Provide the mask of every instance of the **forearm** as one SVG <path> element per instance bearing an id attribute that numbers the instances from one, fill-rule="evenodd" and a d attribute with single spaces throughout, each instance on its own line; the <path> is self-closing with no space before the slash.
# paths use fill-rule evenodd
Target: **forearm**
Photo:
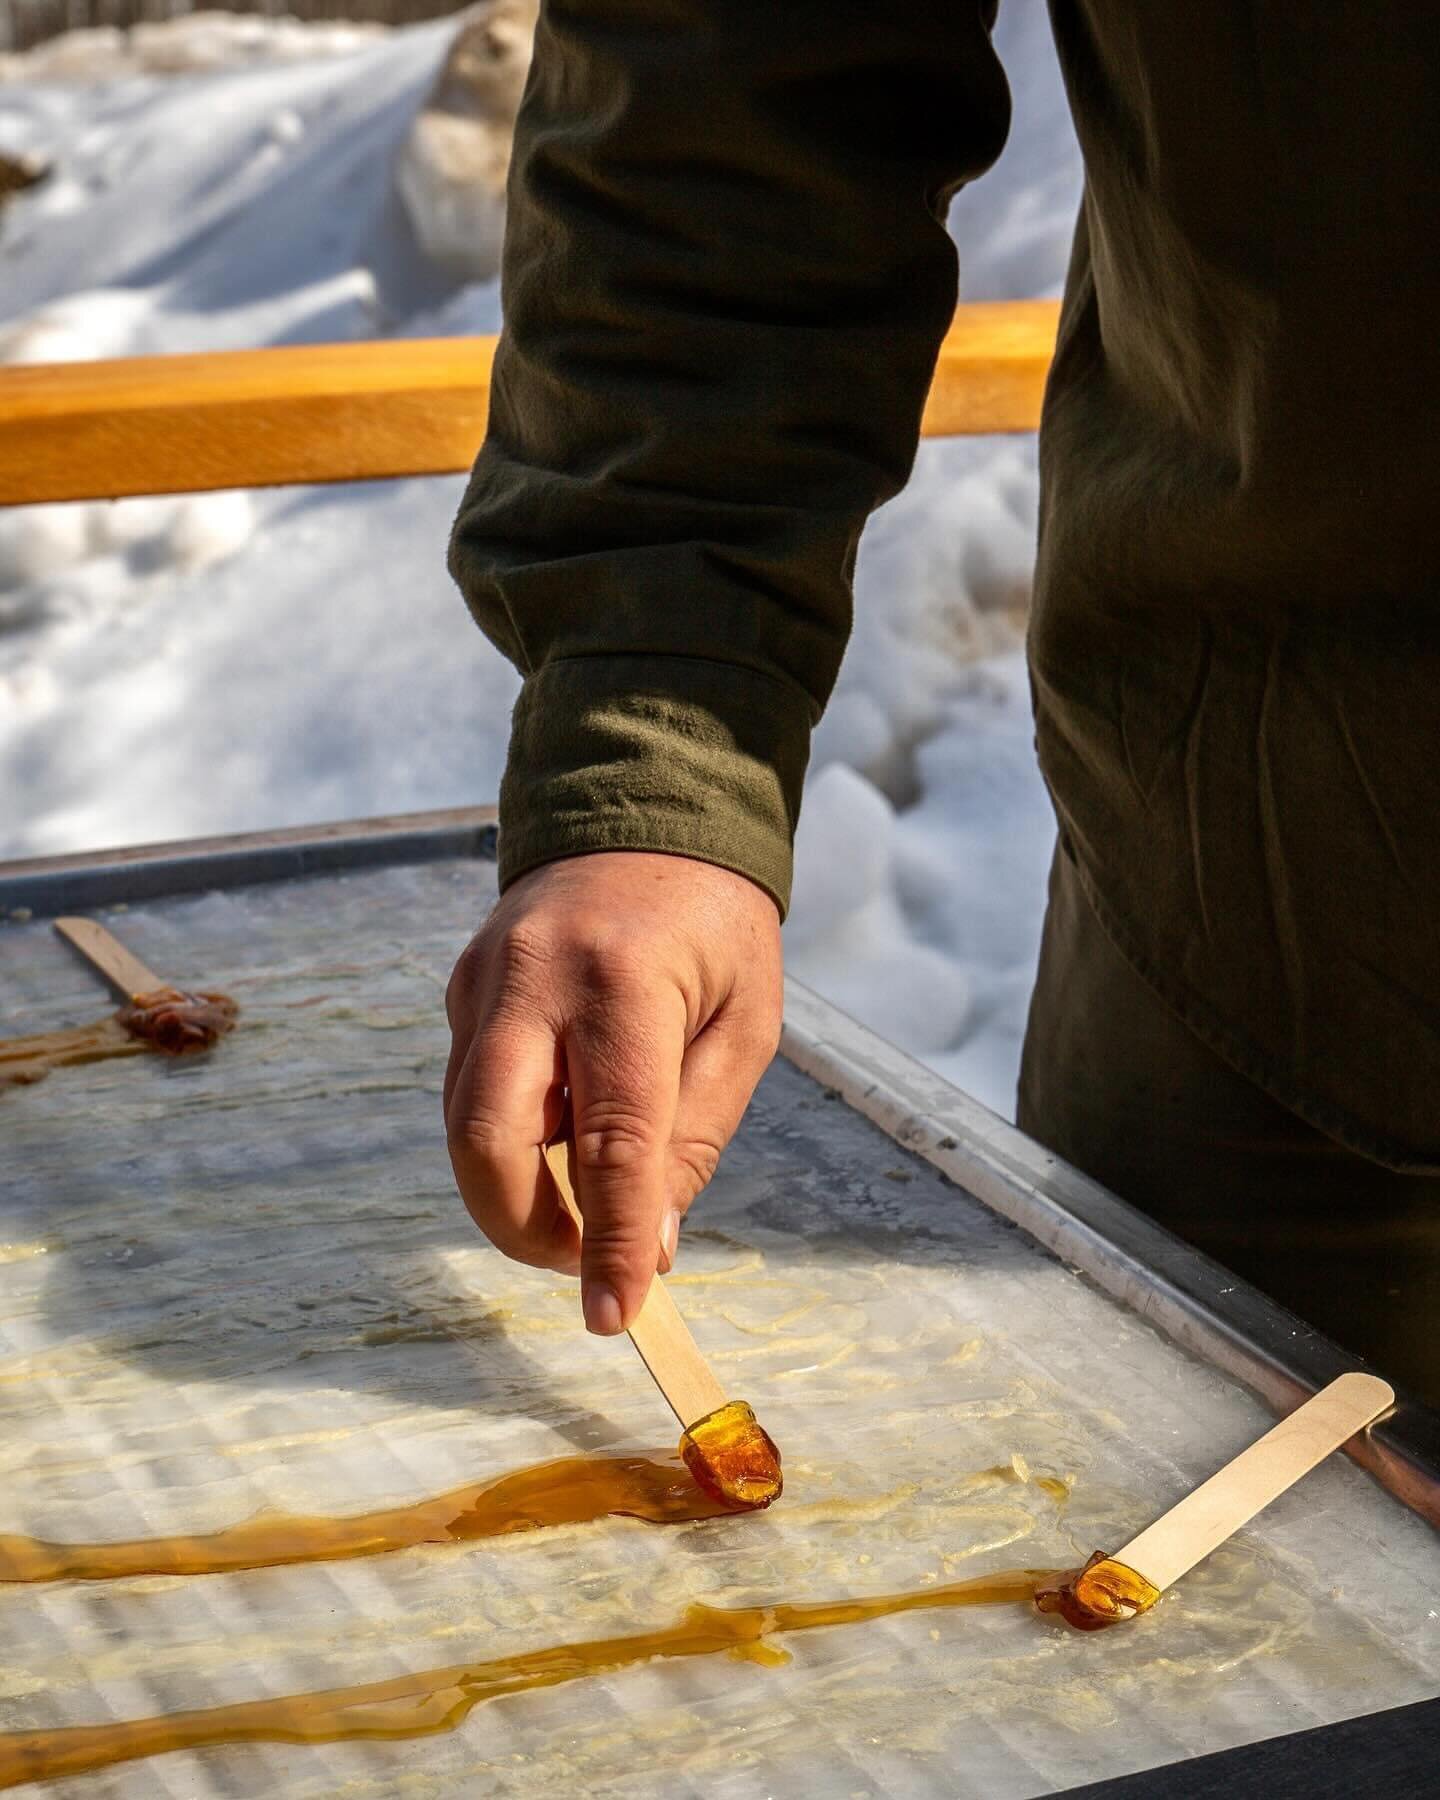
<path id="1" fill-rule="evenodd" d="M 904 482 L 913 458 L 924 395 L 955 297 L 955 259 L 942 220 L 950 192 L 997 154 L 1009 113 L 983 6 L 758 5 L 752 0 L 571 2 L 546 6 L 517 133 L 505 262 L 506 328 L 495 372 L 490 429 L 455 529 L 452 565 L 480 624 L 525 675 L 502 798 L 502 883 L 550 857 L 601 848 L 667 849 L 726 864 L 788 901 L 790 849 L 811 732 L 829 695 L 848 636 L 854 550 L 866 515 Z"/>

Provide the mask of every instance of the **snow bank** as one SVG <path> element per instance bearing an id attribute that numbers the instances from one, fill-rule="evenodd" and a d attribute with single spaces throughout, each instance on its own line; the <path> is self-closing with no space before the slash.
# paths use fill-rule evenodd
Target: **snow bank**
<path id="1" fill-rule="evenodd" d="M 29 509 L 0 516 L 0 769 L 11 796 L 0 854 L 30 854 L 474 801 L 496 793 L 517 677 L 474 630 L 443 569 L 445 536 L 462 486 L 459 478 Z M 1034 764 L 1020 639 L 1032 560 L 1037 491 L 1033 442 L 1002 439 L 924 445 L 909 489 L 875 519 L 861 549 L 855 638 L 817 742 L 799 842 L 788 955 L 793 971 L 990 1102 L 1008 1111 L 1036 948 L 1052 825 Z M 0 148 L 45 156 L 56 173 L 0 214 L 0 360 L 21 361 L 498 328 L 496 284 L 458 286 L 420 255 L 392 184 L 397 148 L 436 76 L 454 25 L 444 20 L 323 57 L 163 77 L 132 73 L 90 89 L 38 83 L 0 87 Z M 1008 7 L 996 34 L 1017 98 L 1014 134 L 1000 166 L 958 200 L 952 219 L 970 299 L 1058 292 L 1078 190 L 1078 162 L 1041 7 Z"/>
<path id="2" fill-rule="evenodd" d="M 489 0 L 471 7 L 450 46 L 435 87 L 413 123 L 397 163 L 396 185 L 418 241 L 430 259 L 467 281 L 488 281 L 499 272 L 504 237 L 505 194 L 515 122 L 529 70 L 539 0 Z"/>
<path id="3" fill-rule="evenodd" d="M 818 731 L 797 844 L 796 899 L 787 932 L 787 963 L 795 974 L 1001 1112 L 1013 1117 L 1014 1087 L 1044 908 L 1054 820 L 1035 765 L 1027 680 L 1020 648 L 1032 569 L 1038 495 L 1034 439 L 1028 438 L 926 442 L 906 491 L 876 516 L 862 542 L 858 568 L 855 630 L 834 698 Z M 1080 185 L 1079 161 L 1043 7 L 1002 7 L 996 39 L 1015 96 L 1012 135 L 998 166 L 959 197 L 950 220 L 960 251 L 964 299 L 1055 296 L 1062 286 Z"/>
<path id="4" fill-rule="evenodd" d="M 94 82 L 137 74 L 178 74 L 342 54 L 372 43 L 388 29 L 380 24 L 339 21 L 304 21 L 291 17 L 209 11 L 156 22 L 139 23 L 127 29 L 104 27 L 71 31 L 20 53 L 0 55 L 0 82 Z"/>

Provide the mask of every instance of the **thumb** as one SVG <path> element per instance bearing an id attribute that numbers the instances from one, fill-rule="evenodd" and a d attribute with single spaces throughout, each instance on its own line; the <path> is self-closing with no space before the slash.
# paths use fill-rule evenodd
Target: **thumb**
<path id="1" fill-rule="evenodd" d="M 575 1151 L 576 1198 L 584 1223 L 581 1251 L 582 1303 L 587 1329 L 606 1336 L 627 1329 L 643 1303 L 656 1269 L 665 1199 L 667 1156 L 678 1099 L 685 1033 L 684 1001 L 677 993 L 650 992 L 612 998 L 605 1019 L 578 1019 L 565 1034 Z"/>

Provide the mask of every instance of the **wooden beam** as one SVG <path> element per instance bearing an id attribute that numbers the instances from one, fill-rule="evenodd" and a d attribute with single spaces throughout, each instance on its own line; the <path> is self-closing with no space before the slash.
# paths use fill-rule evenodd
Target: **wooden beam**
<path id="1" fill-rule="evenodd" d="M 403 340 L 17 367 L 0 371 L 0 504 L 134 495 L 454 472 L 469 467 L 484 431 L 494 339 Z"/>
<path id="2" fill-rule="evenodd" d="M 484 432 L 495 340 L 491 338 L 386 341 L 14 367 L 0 371 L 0 505 L 447 473 L 468 470 Z M 1055 335 L 1057 307 L 1045 301 L 962 306 L 943 345 L 923 421 L 926 435 L 1034 430 Z"/>
<path id="3" fill-rule="evenodd" d="M 933 437 L 1034 431 L 1038 427 L 1044 388 L 1054 350 L 1059 316 L 1058 301 L 1018 301 L 961 305 L 943 342 L 922 421 L 922 434 Z"/>

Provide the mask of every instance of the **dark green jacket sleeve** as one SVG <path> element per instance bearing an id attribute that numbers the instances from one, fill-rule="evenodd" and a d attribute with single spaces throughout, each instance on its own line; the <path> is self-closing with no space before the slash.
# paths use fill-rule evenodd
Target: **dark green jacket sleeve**
<path id="1" fill-rule="evenodd" d="M 503 275 L 505 328 L 496 364 L 489 429 L 452 536 L 451 565 L 479 624 L 524 675 L 501 795 L 501 886 L 539 863 L 578 852 L 623 848 L 687 854 L 743 872 L 788 907 L 793 833 L 811 732 L 831 691 L 850 629 L 852 563 L 864 519 L 907 479 L 935 354 L 956 302 L 955 258 L 942 221 L 953 189 L 995 159 L 1008 128 L 1009 96 L 988 35 L 993 6 L 961 0 L 550 0 L 543 10 L 515 141 Z"/>

